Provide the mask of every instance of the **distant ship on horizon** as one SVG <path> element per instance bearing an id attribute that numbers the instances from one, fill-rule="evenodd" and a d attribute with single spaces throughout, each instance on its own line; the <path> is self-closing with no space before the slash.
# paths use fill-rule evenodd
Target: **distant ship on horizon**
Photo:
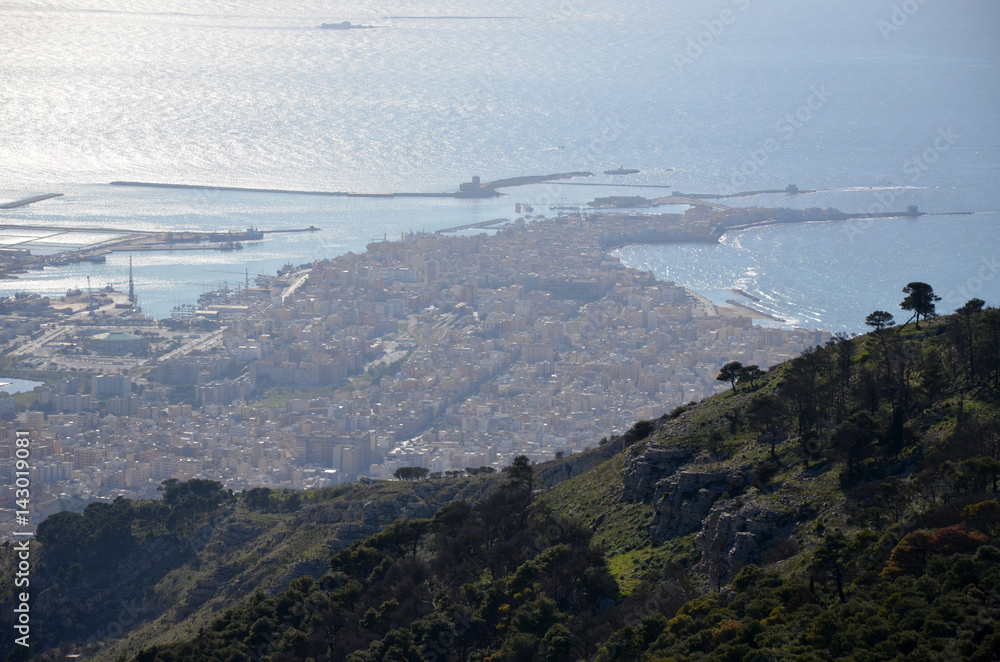
<path id="1" fill-rule="evenodd" d="M 377 27 L 375 26 L 359 25 L 353 24 L 349 21 L 345 21 L 338 23 L 323 23 L 320 27 L 324 29 L 344 30 L 359 29 L 371 29 Z"/>
<path id="2" fill-rule="evenodd" d="M 626 169 L 621 166 L 617 169 L 609 170 L 602 171 L 607 175 L 620 175 L 637 174 L 642 171 L 635 169 Z"/>

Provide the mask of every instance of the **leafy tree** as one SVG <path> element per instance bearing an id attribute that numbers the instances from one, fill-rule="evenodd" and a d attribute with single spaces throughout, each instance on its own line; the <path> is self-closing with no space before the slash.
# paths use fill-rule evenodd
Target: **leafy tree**
<path id="1" fill-rule="evenodd" d="M 158 489 L 164 493 L 163 499 L 166 504 L 173 506 L 179 504 L 189 496 L 193 496 L 210 501 L 215 500 L 223 495 L 223 486 L 221 482 L 202 479 L 193 479 L 180 483 L 175 477 L 162 482 Z"/>
<path id="2" fill-rule="evenodd" d="M 400 480 L 417 480 L 425 478 L 430 470 L 422 467 L 400 467 L 394 471 L 394 477 Z"/>
<path id="3" fill-rule="evenodd" d="M 848 543 L 846 536 L 841 531 L 834 531 L 827 534 L 814 554 L 813 560 L 809 567 L 813 577 L 817 577 L 821 579 L 832 578 L 835 582 L 839 599 L 842 604 L 847 602 L 843 588 L 844 580 L 843 555 Z"/>
<path id="4" fill-rule="evenodd" d="M 519 496 L 520 506 L 517 510 L 520 514 L 521 526 L 525 523 L 532 500 L 534 472 L 530 459 L 524 455 L 516 456 L 511 465 L 505 468 L 503 472 L 507 475 L 506 487 Z"/>
<path id="5" fill-rule="evenodd" d="M 968 527 L 974 531 L 979 531 L 993 536 L 1000 528 L 1000 503 L 995 500 L 990 500 L 967 506 L 963 509 L 962 516 Z"/>
<path id="6" fill-rule="evenodd" d="M 722 367 L 719 374 L 716 378 L 717 381 L 727 381 L 731 383 L 734 393 L 737 389 L 736 382 L 740 375 L 743 366 L 741 362 L 734 361 L 726 364 Z"/>
<path id="7" fill-rule="evenodd" d="M 742 383 L 745 381 L 749 382 L 751 388 L 754 388 L 755 381 L 763 377 L 767 373 L 754 363 L 750 365 L 744 366 L 740 369 L 737 382 Z"/>
<path id="8" fill-rule="evenodd" d="M 894 325 L 895 322 L 892 314 L 886 311 L 876 310 L 866 317 L 865 324 L 873 328 L 876 336 L 878 338 L 883 351 L 883 362 L 885 367 L 887 380 L 891 379 L 891 364 L 889 358 L 889 350 L 885 330 Z"/>
<path id="9" fill-rule="evenodd" d="M 927 399 L 926 408 L 931 407 L 944 393 L 949 384 L 949 380 L 938 352 L 932 351 L 924 355 L 921 367 L 921 382 L 920 389 Z"/>
<path id="10" fill-rule="evenodd" d="M 512 464 L 504 469 L 507 479 L 508 484 L 512 487 L 519 488 L 527 488 L 529 491 L 533 489 L 533 478 L 534 472 L 529 458 L 524 455 L 519 455 L 512 460 Z"/>
<path id="11" fill-rule="evenodd" d="M 963 318 L 966 335 L 964 343 L 967 343 L 969 364 L 970 380 L 975 380 L 975 355 L 974 351 L 975 343 L 975 338 L 973 330 L 973 317 L 983 310 L 985 303 L 982 299 L 974 298 L 968 301 L 961 307 L 955 311 Z"/>
<path id="12" fill-rule="evenodd" d="M 864 412 L 853 416 L 835 430 L 831 437 L 830 442 L 835 459 L 845 462 L 847 479 L 852 481 L 855 476 L 858 466 L 863 460 L 871 455 L 874 442 L 874 436 L 873 431 L 876 425 L 870 414 Z"/>
<path id="13" fill-rule="evenodd" d="M 847 409 L 853 371 L 855 342 L 853 338 L 844 333 L 840 332 L 833 336 L 831 340 L 827 342 L 827 346 L 832 348 L 834 352 L 834 372 L 832 378 L 834 386 L 834 400 L 836 413 L 835 422 L 839 425 L 843 420 Z"/>
<path id="14" fill-rule="evenodd" d="M 779 386 L 778 392 L 783 401 L 789 404 L 797 418 L 799 436 L 817 425 L 829 400 L 826 392 L 828 385 L 820 376 L 826 373 L 827 361 L 827 353 L 809 347 L 796 360 L 792 361 L 785 373 L 785 379 Z"/>
<path id="15" fill-rule="evenodd" d="M 771 458 L 776 458 L 775 446 L 787 437 L 783 429 L 783 420 L 787 414 L 787 410 L 782 400 L 771 394 L 764 394 L 753 397 L 747 408 L 747 419 L 751 428 L 758 433 L 758 442 L 770 444 Z"/>
<path id="16" fill-rule="evenodd" d="M 902 292 L 907 295 L 899 306 L 904 310 L 913 312 L 911 319 L 915 320 L 917 329 L 920 329 L 919 320 L 922 315 L 926 319 L 936 316 L 935 307 L 935 302 L 940 301 L 940 297 L 935 295 L 931 286 L 922 282 L 911 282 L 904 287 Z"/>
<path id="17" fill-rule="evenodd" d="M 895 324 L 893 315 L 887 311 L 877 310 L 866 316 L 865 324 L 872 327 L 877 331 L 893 326 Z"/>
<path id="18" fill-rule="evenodd" d="M 545 651 L 545 662 L 568 662 L 572 659 L 571 655 L 573 640 L 571 631 L 565 626 L 560 623 L 556 623 L 546 632 L 541 641 L 542 647 Z"/>

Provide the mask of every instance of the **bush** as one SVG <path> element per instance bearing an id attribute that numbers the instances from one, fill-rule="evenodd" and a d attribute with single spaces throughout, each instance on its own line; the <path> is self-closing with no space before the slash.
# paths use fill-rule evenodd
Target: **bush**
<path id="1" fill-rule="evenodd" d="M 995 500 L 990 500 L 967 506 L 962 510 L 962 518 L 970 529 L 984 533 L 988 535 L 993 535 L 1000 527 L 1000 503 Z"/>

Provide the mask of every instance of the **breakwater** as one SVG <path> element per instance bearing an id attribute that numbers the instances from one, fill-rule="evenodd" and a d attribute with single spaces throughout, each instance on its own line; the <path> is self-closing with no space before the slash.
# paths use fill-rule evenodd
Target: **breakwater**
<path id="1" fill-rule="evenodd" d="M 276 189 L 241 187 L 146 182 L 124 181 L 114 181 L 109 184 L 115 186 L 124 186 L 154 188 L 207 190 L 260 193 L 271 193 L 297 195 L 306 195 L 344 197 L 362 197 L 381 198 L 404 197 L 456 197 L 455 193 L 357 193 L 338 191 L 318 191 L 287 189 Z"/>
<path id="2" fill-rule="evenodd" d="M 482 182 L 478 176 L 472 178 L 470 182 L 461 183 L 457 192 L 394 192 L 388 193 L 297 190 L 205 185 L 126 181 L 114 181 L 109 184 L 115 186 L 208 190 L 259 193 L 269 193 L 359 198 L 383 198 L 406 197 L 431 198 L 485 198 L 503 195 L 496 189 L 529 185 L 570 178 L 594 176 L 589 172 L 578 171 L 574 172 L 524 176 Z"/>
<path id="3" fill-rule="evenodd" d="M 27 198 L 21 200 L 3 204 L 0 204 L 0 209 L 12 209 L 28 205 L 53 198 L 65 195 L 61 193 L 50 193 Z"/>

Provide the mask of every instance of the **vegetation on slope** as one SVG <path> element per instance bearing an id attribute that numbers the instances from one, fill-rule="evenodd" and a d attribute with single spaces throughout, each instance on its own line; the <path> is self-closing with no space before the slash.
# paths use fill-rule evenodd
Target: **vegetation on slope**
<path id="1" fill-rule="evenodd" d="M 641 426 L 650 436 L 598 467 L 539 493 L 526 459 L 514 464 L 486 496 L 455 500 L 428 518 L 400 519 L 387 528 L 333 554 L 325 571 L 293 580 L 286 591 L 273 595 L 261 592 L 202 624 L 187 640 L 156 644 L 126 659 L 154 662 L 181 660 L 416 660 L 557 662 L 561 660 L 1000 659 L 1000 505 L 997 492 L 1000 463 L 1000 312 L 972 301 L 947 319 L 922 314 L 921 326 L 894 327 L 884 315 L 868 316 L 874 331 L 865 337 L 839 337 L 726 393 Z M 661 539 L 656 519 L 663 500 L 676 497 L 655 486 L 647 499 L 624 498 L 622 474 L 637 457 L 682 448 L 683 472 L 729 474 L 742 478 L 714 499 L 701 531 Z M 754 513 L 769 509 L 793 520 L 761 550 L 715 549 L 704 544 L 721 513 Z M 405 485 L 449 484 L 450 478 Z"/>

